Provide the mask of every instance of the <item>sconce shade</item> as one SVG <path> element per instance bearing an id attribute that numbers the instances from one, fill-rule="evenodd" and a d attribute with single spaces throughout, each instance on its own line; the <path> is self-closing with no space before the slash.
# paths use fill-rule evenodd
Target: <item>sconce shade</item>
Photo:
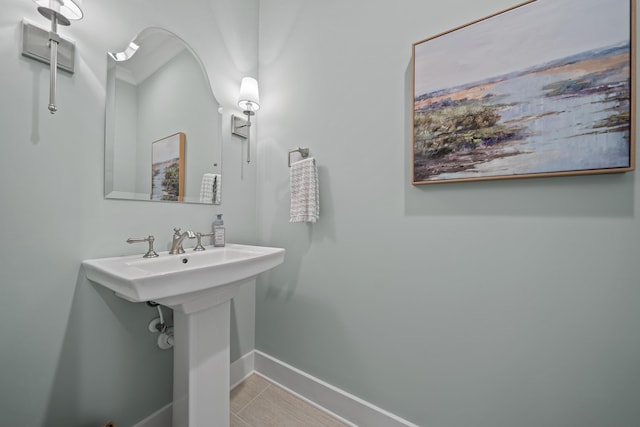
<path id="1" fill-rule="evenodd" d="M 248 77 L 244 77 L 241 82 L 240 92 L 239 99 L 238 103 L 239 107 L 245 111 L 255 112 L 260 108 L 259 101 L 259 94 L 258 83 L 255 78 Z"/>
<path id="2" fill-rule="evenodd" d="M 80 5 L 80 0 L 33 0 L 36 4 L 40 13 L 50 20 L 52 15 L 56 15 L 58 18 L 63 17 L 59 24 L 65 25 L 69 25 L 64 19 L 68 21 L 82 19 L 83 15 Z"/>

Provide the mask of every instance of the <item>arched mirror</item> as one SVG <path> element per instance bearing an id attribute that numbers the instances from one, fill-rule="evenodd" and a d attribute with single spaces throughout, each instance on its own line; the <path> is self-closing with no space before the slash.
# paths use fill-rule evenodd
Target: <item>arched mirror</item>
<path id="1" fill-rule="evenodd" d="M 105 141 L 105 198 L 137 200 L 219 204 L 221 200 L 221 108 L 213 94 L 204 66 L 193 50 L 175 34 L 160 28 L 147 28 L 137 35 L 127 47 L 120 52 L 108 54 Z"/>

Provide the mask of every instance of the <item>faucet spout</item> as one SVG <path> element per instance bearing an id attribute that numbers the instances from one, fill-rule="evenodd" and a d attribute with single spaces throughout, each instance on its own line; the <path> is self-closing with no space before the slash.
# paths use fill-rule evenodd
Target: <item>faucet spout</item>
<path id="1" fill-rule="evenodd" d="M 195 233 L 190 230 L 180 233 L 181 228 L 174 228 L 174 232 L 171 249 L 168 254 L 181 254 L 186 253 L 182 246 L 183 241 L 186 237 L 192 239 L 196 237 Z"/>

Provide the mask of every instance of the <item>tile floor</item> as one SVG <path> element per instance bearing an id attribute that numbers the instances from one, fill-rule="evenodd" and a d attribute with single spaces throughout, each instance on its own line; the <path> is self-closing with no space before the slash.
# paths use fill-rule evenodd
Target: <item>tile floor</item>
<path id="1" fill-rule="evenodd" d="M 346 427 L 347 425 L 337 420 L 310 404 L 292 395 L 281 388 L 258 375 L 253 374 L 231 391 L 231 427 Z"/>

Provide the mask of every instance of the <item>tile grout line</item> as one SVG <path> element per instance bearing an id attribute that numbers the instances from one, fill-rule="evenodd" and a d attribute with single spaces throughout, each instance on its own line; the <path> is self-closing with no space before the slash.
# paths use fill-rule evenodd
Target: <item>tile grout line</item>
<path id="1" fill-rule="evenodd" d="M 245 419 L 239 414 L 247 408 L 272 386 L 272 384 L 268 383 L 266 387 L 251 400 L 245 405 L 236 413 L 235 412 L 236 417 L 237 417 L 249 427 L 254 427 L 252 423 L 251 425 L 248 420 Z"/>
<path id="2" fill-rule="evenodd" d="M 252 399 L 236 412 L 234 414 L 243 421 L 248 424 L 239 414 L 244 410 L 263 394 L 263 393 L 269 389 L 272 385 L 271 383 L 268 383 L 266 387 L 261 391 Z"/>
<path id="3" fill-rule="evenodd" d="M 234 413 L 233 416 L 234 416 L 241 422 L 243 426 L 239 426 L 241 427 L 245 426 L 246 427 L 254 427 L 238 415 Z"/>
<path id="4" fill-rule="evenodd" d="M 357 426 L 342 418 L 336 414 L 296 393 L 296 392 L 281 384 L 270 379 L 258 372 L 254 372 L 254 374 L 262 378 L 268 382 L 268 386 L 261 392 L 250 402 L 242 408 L 242 410 L 246 409 L 251 404 L 262 394 L 272 388 L 275 390 L 279 390 L 304 404 L 308 405 L 328 417 L 333 421 L 344 425 L 344 427 L 357 427 Z M 250 424 L 248 421 L 236 414 L 242 421 L 247 423 L 249 427 L 260 427 Z"/>

